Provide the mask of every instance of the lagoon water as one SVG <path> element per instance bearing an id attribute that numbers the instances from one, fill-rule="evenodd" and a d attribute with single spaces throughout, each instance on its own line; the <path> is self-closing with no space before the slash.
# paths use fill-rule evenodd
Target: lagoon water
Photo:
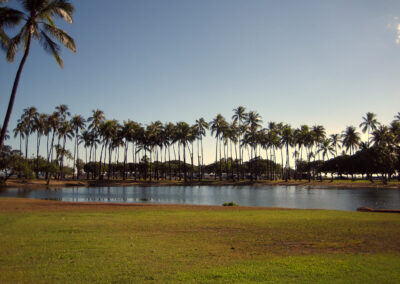
<path id="1" fill-rule="evenodd" d="M 53 189 L 32 189 L 14 188 L 0 189 L 0 197 L 18 197 L 76 202 L 99 202 L 180 204 L 219 205 L 225 202 L 233 201 L 242 206 L 258 206 L 269 207 L 331 209 L 353 211 L 359 207 L 366 206 L 379 209 L 400 209 L 400 190 L 366 188 L 352 189 L 305 187 L 307 186 L 152 186 L 130 186 L 128 187 L 73 187 Z"/>

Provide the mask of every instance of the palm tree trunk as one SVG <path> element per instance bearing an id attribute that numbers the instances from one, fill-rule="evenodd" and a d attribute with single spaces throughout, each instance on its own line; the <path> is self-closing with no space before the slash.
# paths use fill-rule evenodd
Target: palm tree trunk
<path id="1" fill-rule="evenodd" d="M 197 145 L 198 161 L 198 178 L 200 182 L 201 179 L 201 172 L 200 157 L 200 149 L 199 140 L 201 139 L 197 139 Z"/>
<path id="2" fill-rule="evenodd" d="M 203 176 L 204 172 L 203 174 L 204 168 L 203 170 L 204 160 L 203 148 L 202 137 L 200 142 L 201 146 L 201 168 L 200 181 L 203 177 Z"/>
<path id="3" fill-rule="evenodd" d="M 7 110 L 0 136 L 0 153 L 3 147 L 6 134 L 9 121 L 12 111 L 19 83 L 20 78 L 24 65 L 29 54 L 32 36 L 32 32 L 29 32 L 27 43 L 25 49 L 25 51 L 17 71 L 12 90 Z"/>
<path id="4" fill-rule="evenodd" d="M 76 130 L 76 134 L 75 138 L 74 149 L 73 164 L 73 179 L 75 179 L 75 162 L 77 147 L 78 134 L 78 130 Z"/>
<path id="5" fill-rule="evenodd" d="M 171 168 L 171 162 L 170 149 L 170 145 L 168 145 L 168 159 L 169 175 L 169 179 L 170 181 L 172 177 Z"/>
<path id="6" fill-rule="evenodd" d="M 215 181 L 217 176 L 217 171 L 218 171 L 217 169 L 218 165 L 217 167 L 218 152 L 218 143 L 219 139 L 217 135 L 216 140 L 216 152 L 215 167 Z"/>
<path id="7" fill-rule="evenodd" d="M 77 174 L 77 178 L 79 181 L 80 175 L 80 171 L 77 165 L 79 160 L 79 142 L 77 139 L 77 143 L 76 147 L 77 151 L 76 160 Z"/>
<path id="8" fill-rule="evenodd" d="M 27 133 L 26 137 L 25 146 L 25 158 L 28 159 L 28 150 L 29 140 L 29 136 Z"/>
<path id="9" fill-rule="evenodd" d="M 127 179 L 126 178 L 126 170 L 127 158 L 128 146 L 128 142 L 125 142 L 124 160 L 124 165 L 123 167 L 124 171 L 123 176 L 123 180 Z"/>
<path id="10" fill-rule="evenodd" d="M 187 180 L 186 165 L 186 150 L 185 152 L 186 147 L 184 143 L 183 146 L 183 151 L 184 167 L 184 180 L 185 184 Z"/>
<path id="11" fill-rule="evenodd" d="M 40 140 L 41 136 L 39 135 L 39 131 L 37 134 L 37 150 L 36 165 L 36 178 L 39 179 L 39 156 Z"/>

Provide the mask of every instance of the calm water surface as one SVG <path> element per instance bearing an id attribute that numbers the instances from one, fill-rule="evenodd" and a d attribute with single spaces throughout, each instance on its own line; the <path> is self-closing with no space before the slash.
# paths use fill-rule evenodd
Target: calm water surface
<path id="1" fill-rule="evenodd" d="M 78 202 L 107 202 L 140 203 L 187 204 L 212 205 L 220 205 L 225 202 L 233 201 L 243 206 L 283 207 L 288 208 L 312 208 L 346 210 L 351 211 L 363 206 L 381 209 L 400 209 L 400 190 L 395 190 L 366 188 L 362 189 L 342 189 L 295 186 L 162 186 L 152 187 L 130 186 L 128 187 L 72 187 L 57 189 L 24 189 L 20 188 L 0 189 L 0 197 L 18 197 Z"/>

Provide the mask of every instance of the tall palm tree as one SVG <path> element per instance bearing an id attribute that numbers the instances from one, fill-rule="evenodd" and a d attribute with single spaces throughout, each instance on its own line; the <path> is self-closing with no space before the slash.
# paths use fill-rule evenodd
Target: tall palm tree
<path id="1" fill-rule="evenodd" d="M 244 132 L 241 131 L 242 129 L 241 125 L 243 125 L 247 119 L 247 115 L 245 107 L 241 106 L 240 106 L 235 109 L 233 109 L 234 114 L 232 117 L 233 120 L 238 122 L 238 126 L 239 130 L 238 134 L 238 138 L 237 138 L 239 146 L 239 162 L 242 166 L 242 160 L 243 158 L 241 154 L 242 153 L 241 148 L 241 139 Z"/>
<path id="2" fill-rule="evenodd" d="M 255 159 L 256 157 L 257 137 L 257 133 L 261 125 L 262 121 L 261 117 L 258 113 L 254 111 L 250 111 L 247 115 L 247 118 L 245 122 L 248 127 L 248 132 L 244 135 L 248 136 L 246 137 L 247 143 L 250 147 L 251 150 L 250 159 L 253 159 L 253 153 Z M 251 168 L 250 173 L 251 171 L 251 179 L 253 179 L 253 171 L 256 169 Z M 251 162 L 250 165 L 252 164 Z"/>
<path id="3" fill-rule="evenodd" d="M 223 129 L 226 124 L 225 118 L 220 114 L 216 114 L 218 115 L 210 122 L 211 128 L 211 134 L 212 136 L 215 132 L 216 144 L 216 151 L 215 170 L 215 180 L 218 171 L 217 167 L 218 163 L 218 146 L 222 137 Z M 220 160 L 220 179 L 222 179 L 221 164 L 221 157 Z M 221 150 L 220 152 L 220 158 L 221 156 Z"/>
<path id="4" fill-rule="evenodd" d="M 34 119 L 33 131 L 36 131 L 37 137 L 37 145 L 36 164 L 36 178 L 39 178 L 39 153 L 41 138 L 44 133 L 45 133 L 46 127 L 46 123 L 47 119 L 48 119 L 46 114 L 40 113 L 42 114 L 37 115 Z"/>
<path id="5" fill-rule="evenodd" d="M 326 132 L 324 126 L 320 125 L 316 125 L 312 127 L 312 131 L 314 136 L 315 152 L 315 153 L 319 153 L 320 152 L 319 150 L 321 143 L 325 140 L 326 136 Z M 318 154 L 318 158 L 319 160 L 319 156 Z"/>
<path id="6" fill-rule="evenodd" d="M 363 133 L 368 132 L 368 139 L 367 144 L 369 148 L 370 145 L 370 131 L 375 131 L 380 123 L 377 121 L 376 116 L 377 115 L 371 112 L 367 112 L 366 116 L 361 118 L 363 119 L 363 121 L 359 126 L 362 130 Z"/>
<path id="7" fill-rule="evenodd" d="M 290 180 L 290 161 L 289 150 L 289 146 L 292 146 L 294 142 L 294 131 L 292 127 L 291 129 L 291 126 L 286 124 L 286 125 L 283 126 L 281 134 L 281 140 L 283 145 L 286 146 L 286 167 L 285 165 L 286 171 L 285 178 L 286 182 L 289 178 Z"/>
<path id="8" fill-rule="evenodd" d="M 75 179 L 75 171 L 76 161 L 78 161 L 79 157 L 79 135 L 80 137 L 79 131 L 81 131 L 85 129 L 85 125 L 86 121 L 81 115 L 76 115 L 74 116 L 73 116 L 70 122 L 72 128 L 75 133 L 74 153 L 73 154 L 73 179 Z M 77 179 L 79 179 L 79 170 L 77 174 Z"/>
<path id="9" fill-rule="evenodd" d="M 13 129 L 14 137 L 15 138 L 19 135 L 20 146 L 19 149 L 21 157 L 22 155 L 22 139 L 26 138 L 25 137 L 25 132 L 26 132 L 25 128 L 26 126 L 24 122 L 24 121 L 18 120 L 17 124 L 14 130 Z"/>
<path id="10" fill-rule="evenodd" d="M 206 136 L 206 130 L 210 129 L 209 128 L 209 123 L 208 123 L 203 119 L 205 118 L 201 118 L 197 120 L 196 121 L 198 133 L 197 131 L 197 138 L 199 142 L 200 140 L 201 151 L 201 155 L 200 153 L 198 144 L 198 166 L 199 176 L 199 180 L 201 180 L 203 175 L 204 156 L 203 147 L 203 137 Z M 200 155 L 201 157 L 201 159 L 200 160 Z"/>
<path id="11" fill-rule="evenodd" d="M 29 136 L 33 131 L 35 120 L 38 115 L 37 109 L 34 107 L 28 107 L 30 108 L 25 108 L 21 117 L 21 121 L 24 121 L 25 125 L 25 135 L 26 139 L 25 141 L 26 145 L 25 156 L 26 160 L 28 157 L 28 150 L 29 140 Z"/>
<path id="12" fill-rule="evenodd" d="M 350 148 L 350 155 L 354 154 L 354 152 L 358 147 L 358 146 L 360 143 L 360 134 L 355 130 L 357 129 L 353 126 L 348 126 L 345 131 L 342 132 L 342 146 L 346 148 L 346 153 Z"/>
<path id="13" fill-rule="evenodd" d="M 73 38 L 68 35 L 65 31 L 55 26 L 55 19 L 60 18 L 71 24 L 74 10 L 74 6 L 66 0 L 21 0 L 23 11 L 13 13 L 14 19 L 13 23 L 24 22 L 24 24 L 15 36 L 8 41 L 7 48 L 7 60 L 11 62 L 15 59 L 16 53 L 21 46 L 24 46 L 24 54 L 19 65 L 16 75 L 11 93 L 9 102 L 0 137 L 0 152 L 3 145 L 5 136 L 12 110 L 22 70 L 29 54 L 31 45 L 32 39 L 37 39 L 45 50 L 54 56 L 60 67 L 63 67 L 63 62 L 60 55 L 60 47 L 54 40 L 58 41 L 67 48 L 76 53 L 76 47 Z M 5 25 L 4 21 L 1 26 Z M 10 23 L 11 21 L 6 22 Z"/>
<path id="14" fill-rule="evenodd" d="M 66 141 L 67 139 L 71 140 L 74 134 L 74 130 L 71 125 L 69 121 L 66 121 L 62 122 L 58 133 L 60 138 L 63 139 L 63 145 L 57 147 L 62 150 L 57 154 L 62 156 L 60 157 L 56 156 L 59 158 L 60 168 L 60 177 L 63 178 L 64 160 L 64 155 L 66 152 Z"/>
<path id="15" fill-rule="evenodd" d="M 339 145 L 340 147 L 339 141 L 340 143 L 340 134 L 331 134 L 330 136 L 332 148 L 333 146 L 335 150 L 335 157 L 337 157 L 337 152 L 338 154 L 337 149 Z"/>
<path id="16" fill-rule="evenodd" d="M 180 144 L 181 144 L 183 149 L 184 169 L 184 180 L 186 183 L 187 179 L 186 158 L 186 147 L 188 144 L 190 140 L 190 126 L 185 122 L 179 122 L 177 123 L 176 132 L 176 138 L 179 143 Z"/>
<path id="17" fill-rule="evenodd" d="M 53 158 L 54 142 L 55 136 L 58 132 L 59 127 L 61 122 L 60 123 L 60 118 L 59 113 L 55 111 L 48 117 L 48 123 L 50 130 L 51 128 L 52 135 L 51 144 L 47 154 L 47 162 L 49 163 Z"/>
<path id="18" fill-rule="evenodd" d="M 172 178 L 171 165 L 171 161 L 170 146 L 173 145 L 175 138 L 174 140 L 175 134 L 175 125 L 171 122 L 169 122 L 164 125 L 164 135 L 163 133 L 165 140 L 164 138 L 165 147 L 168 148 L 168 166 L 169 180 L 173 179 Z"/>

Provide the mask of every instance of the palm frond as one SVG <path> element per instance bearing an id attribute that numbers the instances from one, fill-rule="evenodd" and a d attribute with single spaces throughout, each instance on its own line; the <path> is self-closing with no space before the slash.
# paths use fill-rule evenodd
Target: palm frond
<path id="1" fill-rule="evenodd" d="M 2 28 L 0 28 L 0 49 L 5 50 L 3 51 L 7 51 L 7 47 L 9 42 L 9 38 Z"/>
<path id="2" fill-rule="evenodd" d="M 17 10 L 11 8 L 5 7 L 0 7 L 0 27 L 12 27 L 20 23 L 23 18 L 24 14 L 21 12 Z"/>
<path id="3" fill-rule="evenodd" d="M 27 32 L 27 26 L 24 26 L 18 33 L 15 37 L 11 38 L 8 42 L 7 53 L 7 61 L 12 62 L 14 61 L 16 53 L 17 53 L 19 48 L 23 41 L 21 40 L 26 36 Z"/>
<path id="4" fill-rule="evenodd" d="M 53 55 L 60 67 L 63 68 L 63 63 L 62 59 L 60 55 L 60 49 L 59 45 L 52 40 L 46 33 L 42 31 L 40 34 L 41 35 L 41 39 L 40 42 L 45 50 L 47 52 Z"/>
<path id="5" fill-rule="evenodd" d="M 54 26 L 47 24 L 43 24 L 44 27 L 47 32 L 48 32 L 55 38 L 60 42 L 66 47 L 74 52 L 76 52 L 76 48 L 75 43 L 72 37 L 71 37 L 64 31 Z"/>
<path id="6" fill-rule="evenodd" d="M 54 0 L 40 10 L 39 15 L 42 18 L 46 18 L 50 16 L 56 16 L 61 18 L 65 21 L 71 24 L 72 24 L 73 20 L 72 18 L 74 11 L 74 6 L 67 1 L 65 0 Z"/>
<path id="7" fill-rule="evenodd" d="M 40 11 L 48 2 L 48 0 L 33 0 L 35 1 L 29 0 L 19 0 L 19 1 L 22 5 L 26 11 Z"/>

